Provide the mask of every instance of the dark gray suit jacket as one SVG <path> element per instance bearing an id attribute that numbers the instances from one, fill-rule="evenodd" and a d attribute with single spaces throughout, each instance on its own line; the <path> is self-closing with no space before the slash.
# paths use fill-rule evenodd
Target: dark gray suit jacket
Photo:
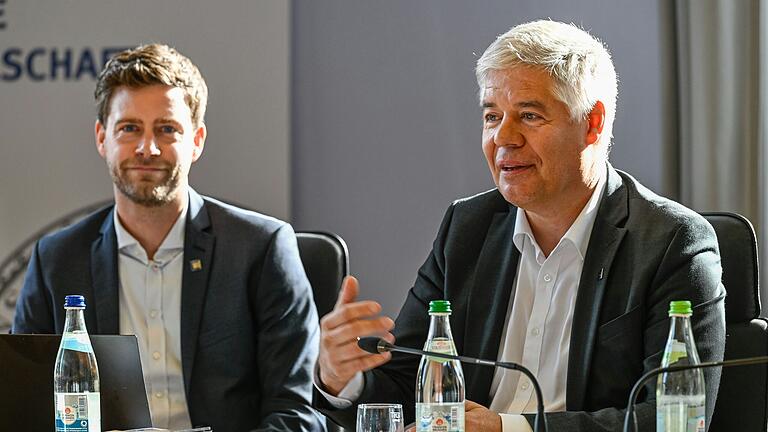
<path id="1" fill-rule="evenodd" d="M 314 431 L 325 430 L 320 416 L 310 407 L 312 367 L 317 354 L 319 330 L 311 289 L 300 261 L 295 236 L 289 224 L 204 197 L 191 190 L 185 235 L 181 309 L 181 346 L 183 377 L 192 425 L 209 425 L 216 431 Z M 118 334 L 119 328 L 117 246 L 112 206 L 92 214 L 76 224 L 40 240 L 35 248 L 16 309 L 13 333 L 62 333 L 65 318 L 63 304 L 65 294 L 82 294 L 86 299 L 85 320 L 91 334 Z M 203 268 L 195 271 L 189 263 L 199 259 Z"/>
<path id="2" fill-rule="evenodd" d="M 645 372 L 659 365 L 669 329 L 668 309 L 670 300 L 690 299 L 694 306 L 692 323 L 701 361 L 722 360 L 725 343 L 724 289 L 721 284 L 721 268 L 716 236 L 710 225 L 695 212 L 652 193 L 629 176 L 608 166 L 607 184 L 593 228 L 579 284 L 573 319 L 567 378 L 566 412 L 547 414 L 550 431 L 620 431 L 629 394 L 634 382 Z M 497 189 L 454 203 L 446 213 L 430 255 L 423 264 L 396 321 L 394 333 L 399 345 L 422 348 L 429 325 L 427 310 L 430 300 L 446 298 L 452 302 L 452 330 L 459 354 L 488 359 L 497 359 L 519 258 L 512 240 L 517 209 L 505 201 Z M 357 402 L 402 401 L 408 423 L 414 420 L 414 390 L 419 357 L 394 354 L 390 362 L 365 374 L 365 390 Z M 494 369 L 465 364 L 466 398 L 488 407 L 489 395 Z M 640 431 L 655 431 L 655 381 L 650 382 L 637 407 Z M 354 408 L 336 411 L 317 393 L 315 404 L 327 415 L 346 427 L 354 427 Z M 710 419 L 719 386 L 719 372 L 711 369 L 705 374 L 707 390 L 707 414 Z"/>

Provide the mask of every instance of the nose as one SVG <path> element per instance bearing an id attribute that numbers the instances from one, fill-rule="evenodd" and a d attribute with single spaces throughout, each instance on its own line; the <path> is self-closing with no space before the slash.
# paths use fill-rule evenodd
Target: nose
<path id="1" fill-rule="evenodd" d="M 523 145 L 525 140 L 516 121 L 507 116 L 505 116 L 495 132 L 493 137 L 496 145 L 499 146 L 506 146 L 519 147 Z"/>
<path id="2" fill-rule="evenodd" d="M 160 156 L 160 150 L 158 146 L 154 134 L 151 132 L 146 133 L 138 144 L 135 153 L 144 157 Z"/>

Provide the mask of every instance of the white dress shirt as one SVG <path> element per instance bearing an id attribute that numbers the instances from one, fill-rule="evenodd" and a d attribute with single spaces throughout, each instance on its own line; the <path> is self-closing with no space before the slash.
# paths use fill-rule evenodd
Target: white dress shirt
<path id="1" fill-rule="evenodd" d="M 507 325 L 503 332 L 499 360 L 521 364 L 530 370 L 539 381 L 544 398 L 545 411 L 550 412 L 565 411 L 568 361 L 574 307 L 586 252 L 605 183 L 603 177 L 598 183 L 586 205 L 549 255 L 545 256 L 534 237 L 525 212 L 518 208 L 513 238 L 513 242 L 520 253 L 520 257 L 514 283 L 514 299 L 507 313 Z M 528 379 L 516 371 L 498 368 L 495 373 L 490 392 L 490 410 L 501 413 L 504 432 L 530 431 L 530 427 L 520 413 L 535 413 L 537 404 L 533 387 Z"/>
<path id="2" fill-rule="evenodd" d="M 586 205 L 550 254 L 545 256 L 536 242 L 524 211 L 518 207 L 512 241 L 521 253 L 514 282 L 514 296 L 508 308 L 507 325 L 503 331 L 498 360 L 518 363 L 526 367 L 538 378 L 544 398 L 545 410 L 549 412 L 565 411 L 568 358 L 574 306 L 584 260 L 605 184 L 604 173 Z M 491 410 L 501 414 L 503 432 L 533 432 L 522 413 L 536 413 L 535 393 L 528 379 L 520 376 L 520 372 L 497 368 L 490 391 Z M 315 386 L 335 408 L 342 409 L 349 407 L 362 393 L 364 382 L 362 373 L 357 373 L 337 397 L 324 392 L 320 384 L 319 371 L 316 365 L 314 377 Z"/>
<path id="3" fill-rule="evenodd" d="M 185 207 L 152 259 L 148 259 L 146 252 L 136 239 L 123 227 L 115 210 L 114 222 L 118 246 L 118 254 L 120 334 L 136 335 L 138 344 L 153 426 L 168 429 L 183 429 L 192 427 L 186 400 L 181 361 L 180 325 L 184 238 L 187 208 Z"/>

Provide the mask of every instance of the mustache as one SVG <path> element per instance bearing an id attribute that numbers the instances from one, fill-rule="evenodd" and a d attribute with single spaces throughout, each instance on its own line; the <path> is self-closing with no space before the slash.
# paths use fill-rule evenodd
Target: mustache
<path id="1" fill-rule="evenodd" d="M 173 167 L 171 164 L 165 161 L 155 160 L 140 158 L 134 158 L 122 161 L 119 165 L 120 169 L 134 168 L 139 167 L 143 168 L 164 169 L 169 170 Z"/>

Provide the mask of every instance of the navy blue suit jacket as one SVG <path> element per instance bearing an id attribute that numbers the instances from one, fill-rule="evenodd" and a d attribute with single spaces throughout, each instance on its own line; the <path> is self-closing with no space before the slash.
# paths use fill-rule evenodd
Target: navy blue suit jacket
<path id="1" fill-rule="evenodd" d="M 203 197 L 191 190 L 185 233 L 181 310 L 181 348 L 183 375 L 189 411 L 193 425 L 208 425 L 219 431 L 249 431 L 254 430 L 309 431 L 325 430 L 321 418 L 310 406 L 312 368 L 317 354 L 319 331 L 311 289 L 300 260 L 295 237 L 291 226 L 278 220 Z M 65 318 L 63 304 L 65 295 L 78 294 L 86 297 L 85 319 L 90 334 L 119 334 L 119 324 L 117 247 L 112 205 L 93 214 L 76 224 L 41 239 L 34 250 L 16 309 L 13 333 L 62 333 Z M 198 259 L 203 268 L 193 268 L 190 263 Z"/>

